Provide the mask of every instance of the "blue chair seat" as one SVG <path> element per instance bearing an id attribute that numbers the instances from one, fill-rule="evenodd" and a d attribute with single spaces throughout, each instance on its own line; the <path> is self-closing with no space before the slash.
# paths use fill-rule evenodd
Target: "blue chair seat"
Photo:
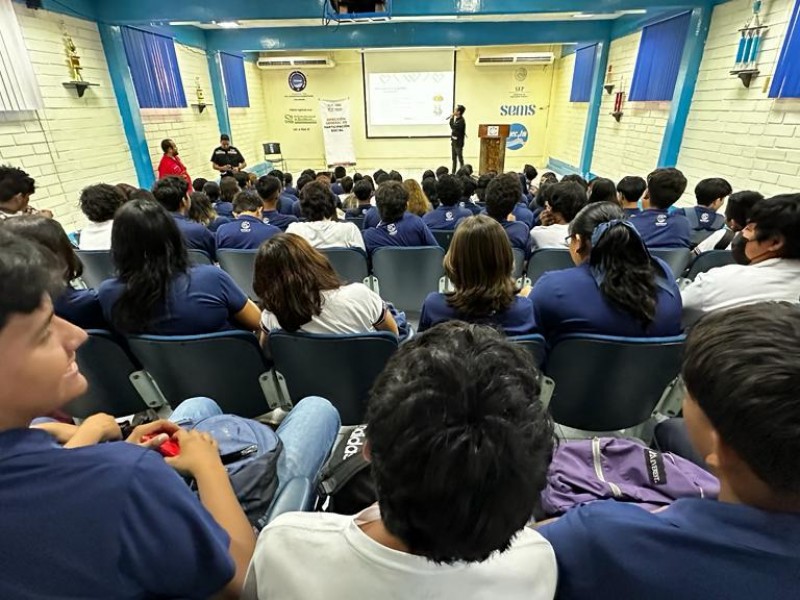
<path id="1" fill-rule="evenodd" d="M 444 287 L 444 270 L 443 266 L 444 250 L 439 247 L 384 247 L 376 250 L 372 256 L 373 274 L 377 281 L 378 290 L 382 298 L 393 303 L 395 307 L 407 313 L 409 320 L 417 319 L 425 299 L 429 293 L 438 292 Z"/>
<path id="2" fill-rule="evenodd" d="M 88 288 L 97 289 L 103 281 L 115 277 L 115 269 L 110 251 L 106 250 L 98 250 L 94 251 L 82 250 L 76 250 L 76 253 L 80 259 L 83 266 L 83 273 L 81 277 Z"/>
<path id="3" fill-rule="evenodd" d="M 735 264 L 732 254 L 729 250 L 713 250 L 703 253 L 695 258 L 688 270 L 687 278 L 693 280 L 697 277 L 698 274 L 703 273 L 715 268 Z"/>
<path id="4" fill-rule="evenodd" d="M 259 300 L 253 289 L 253 284 L 254 266 L 257 250 L 245 250 L 223 249 L 218 251 L 217 255 L 220 267 L 229 274 L 240 288 L 254 301 Z"/>
<path id="5" fill-rule="evenodd" d="M 340 278 L 349 283 L 366 283 L 369 276 L 369 272 L 367 258 L 366 254 L 358 248 L 329 248 L 320 250 L 328 259 Z"/>

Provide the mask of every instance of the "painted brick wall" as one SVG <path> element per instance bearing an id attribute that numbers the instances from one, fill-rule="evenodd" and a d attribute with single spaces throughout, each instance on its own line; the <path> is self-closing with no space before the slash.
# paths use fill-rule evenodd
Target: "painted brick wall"
<path id="1" fill-rule="evenodd" d="M 20 167 L 36 179 L 37 191 L 32 200 L 34 207 L 51 209 L 67 231 L 82 227 L 85 220 L 77 205 L 80 190 L 87 185 L 100 182 L 137 184 L 136 178 L 97 28 L 94 23 L 41 10 L 35 11 L 15 3 L 15 8 L 44 101 L 44 108 L 38 112 L 0 116 L 0 163 Z M 84 79 L 101 84 L 88 90 L 80 100 L 75 91 L 63 87 L 62 83 L 70 79 L 62 38 L 62 21 L 79 49 Z"/>
<path id="2" fill-rule="evenodd" d="M 690 189 L 702 178 L 718 175 L 729 180 L 735 189 L 755 189 L 767 195 L 800 191 L 800 100 L 774 100 L 767 97 L 769 76 L 773 74 L 786 31 L 793 0 L 771 0 L 764 3 L 764 22 L 770 27 L 764 40 L 759 65 L 762 75 L 754 80 L 750 89 L 745 88 L 737 77 L 728 74 L 733 65 L 739 38 L 738 29 L 742 27 L 751 13 L 751 1 L 735 0 L 715 7 L 708 39 L 678 163 L 689 179 Z"/>
<path id="3" fill-rule="evenodd" d="M 557 159 L 577 168 L 579 166 L 589 103 L 585 102 L 570 102 L 570 96 L 576 55 L 574 54 L 555 60 L 552 91 L 550 100 L 547 130 L 547 148 L 546 153 L 549 158 Z"/>
<path id="4" fill-rule="evenodd" d="M 254 165 L 264 160 L 263 147 L 264 142 L 273 141 L 268 138 L 267 123 L 267 107 L 264 96 L 264 88 L 262 80 L 262 72 L 253 62 L 245 61 L 245 71 L 250 103 L 250 108 L 229 108 L 229 115 L 232 131 L 233 142 L 244 155 L 249 165 Z"/>

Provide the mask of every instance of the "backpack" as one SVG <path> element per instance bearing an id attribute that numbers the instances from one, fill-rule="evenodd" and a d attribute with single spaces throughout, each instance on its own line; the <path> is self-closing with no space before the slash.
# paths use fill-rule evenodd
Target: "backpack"
<path id="1" fill-rule="evenodd" d="M 363 446 L 366 439 L 366 425 L 341 427 L 339 440 L 332 451 L 328 461 L 322 470 L 318 490 L 319 501 L 318 506 L 319 510 L 341 514 L 357 514 L 377 501 L 377 495 L 371 473 L 370 463 L 363 457 Z"/>
<path id="2" fill-rule="evenodd" d="M 561 515 L 571 508 L 598 500 L 611 499 L 622 502 L 634 503 L 650 510 L 666 506 L 681 498 L 716 498 L 719 493 L 719 481 L 713 475 L 691 462 L 676 455 L 653 450 L 633 440 L 613 438 L 596 438 L 589 440 L 562 442 L 555 452 L 548 472 L 547 485 L 542 494 L 542 508 L 548 517 Z"/>
<path id="3" fill-rule="evenodd" d="M 277 462 L 282 449 L 282 444 L 276 433 L 269 427 L 256 421 L 232 415 L 218 415 L 199 420 L 192 429 L 211 434 L 217 442 L 221 459 L 228 473 L 229 478 L 238 500 L 248 519 L 253 526 L 261 530 L 266 524 L 266 514 L 278 487 Z"/>

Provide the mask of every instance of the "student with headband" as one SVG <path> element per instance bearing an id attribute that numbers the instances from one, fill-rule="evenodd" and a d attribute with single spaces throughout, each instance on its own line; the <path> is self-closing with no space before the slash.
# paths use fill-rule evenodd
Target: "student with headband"
<path id="1" fill-rule="evenodd" d="M 651 256 L 637 231 L 626 219 L 623 211 L 615 202 L 593 203 L 582 209 L 570 224 L 567 243 L 576 268 L 547 273 L 538 280 L 531 293 L 536 323 L 550 343 L 566 333 L 600 334 L 633 337 L 653 337 L 677 335 L 681 333 L 681 296 L 670 268 L 661 260 Z"/>

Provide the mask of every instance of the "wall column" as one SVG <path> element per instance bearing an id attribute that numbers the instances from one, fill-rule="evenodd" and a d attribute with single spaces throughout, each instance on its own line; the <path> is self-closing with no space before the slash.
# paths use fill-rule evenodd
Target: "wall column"
<path id="1" fill-rule="evenodd" d="M 219 52 L 208 51 L 208 64 L 216 113 L 220 130 L 220 134 L 227 134 L 233 139 L 231 128 L 228 105 L 224 87 L 224 82 L 220 54 Z"/>
<path id="2" fill-rule="evenodd" d="M 592 162 L 601 107 L 609 54 L 610 38 L 596 44 L 595 70 L 593 75 L 590 99 L 582 147 L 579 169 L 583 177 L 588 178 L 591 171 Z"/>

